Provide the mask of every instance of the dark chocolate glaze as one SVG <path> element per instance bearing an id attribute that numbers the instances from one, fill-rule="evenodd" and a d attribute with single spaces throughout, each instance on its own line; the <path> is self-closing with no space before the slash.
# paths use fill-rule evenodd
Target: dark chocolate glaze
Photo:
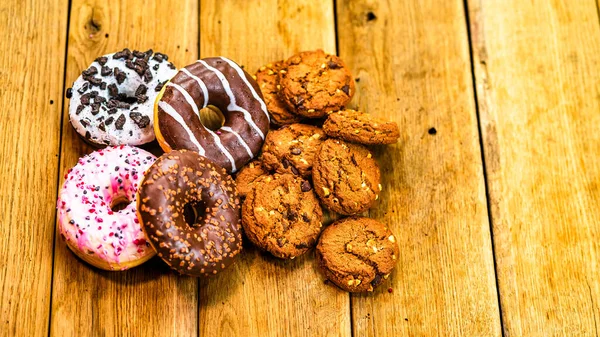
<path id="1" fill-rule="evenodd" d="M 233 180 L 225 170 L 206 158 L 193 151 L 175 150 L 161 156 L 148 170 L 138 192 L 137 207 L 143 229 L 151 244 L 161 258 L 173 269 L 180 273 L 195 276 L 213 275 L 232 264 L 235 257 L 242 249 L 240 214 L 240 205 Z M 184 216 L 184 207 L 188 204 L 200 205 L 195 226 L 188 225 Z"/>
<path id="2" fill-rule="evenodd" d="M 269 118 L 261 91 L 254 79 L 234 62 L 222 57 L 214 57 L 200 60 L 182 69 L 171 79 L 158 103 L 158 124 L 160 133 L 171 149 L 186 149 L 196 151 L 223 167 L 230 173 L 237 171 L 259 153 L 269 128 Z M 203 126 L 197 111 L 211 104 L 220 109 L 226 119 L 222 128 L 216 131 L 211 131 Z M 171 107 L 177 118 L 165 111 L 165 104 Z M 188 130 L 181 123 L 183 122 Z"/>

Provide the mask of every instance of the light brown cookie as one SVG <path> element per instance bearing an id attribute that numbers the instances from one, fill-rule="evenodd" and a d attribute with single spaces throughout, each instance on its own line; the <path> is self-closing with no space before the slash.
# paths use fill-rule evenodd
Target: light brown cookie
<path id="1" fill-rule="evenodd" d="M 237 191 L 239 196 L 244 197 L 255 187 L 255 183 L 261 179 L 267 177 L 269 174 L 269 172 L 263 165 L 259 160 L 254 160 L 244 167 L 238 172 L 235 180 L 236 186 Z"/>
<path id="2" fill-rule="evenodd" d="M 273 131 L 269 132 L 264 143 L 261 158 L 266 168 L 281 173 L 287 172 L 307 177 L 311 174 L 314 157 L 321 144 L 326 138 L 322 129 L 318 127 L 304 124 L 292 124 Z"/>
<path id="3" fill-rule="evenodd" d="M 288 59 L 283 70 L 279 72 L 279 82 L 281 86 L 280 95 L 291 110 L 300 115 L 311 118 L 319 118 L 325 116 L 327 112 L 340 110 L 350 101 L 355 92 L 355 84 L 351 73 L 339 57 L 327 54 L 321 50 L 301 52 Z"/>
<path id="4" fill-rule="evenodd" d="M 323 126 L 323 129 L 327 135 L 334 138 L 339 138 L 351 142 L 372 145 L 387 144 L 391 144 L 396 142 L 399 136 L 399 131 L 397 123 L 376 118 L 368 114 L 353 110 L 342 110 L 329 114 Z"/>
<path id="5" fill-rule="evenodd" d="M 353 217 L 340 220 L 325 228 L 319 240 L 316 250 L 317 261 L 324 276 L 342 289 L 351 292 L 358 292 L 371 291 L 385 280 L 393 270 L 399 253 L 399 249 L 396 238 L 384 224 L 373 219 L 361 217 Z"/>
<path id="6" fill-rule="evenodd" d="M 260 248 L 267 251 L 279 258 L 294 258 L 304 253 L 315 244 L 322 227 L 322 210 L 309 182 L 300 177 L 289 174 L 276 174 L 260 180 L 248 194 L 242 208 L 242 225 L 246 234 L 250 241 Z"/>
<path id="7" fill-rule="evenodd" d="M 324 205 L 332 211 L 346 215 L 353 215 L 363 212 L 372 207 L 380 192 L 382 187 L 380 183 L 380 170 L 370 151 L 362 145 L 350 143 L 335 139 L 327 139 L 321 146 L 314 161 L 313 174 L 313 182 L 316 191 Z"/>
<path id="8" fill-rule="evenodd" d="M 276 62 L 267 64 L 259 69 L 256 74 L 256 80 L 262 92 L 264 100 L 267 106 L 268 111 L 271 117 L 271 122 L 276 125 L 282 125 L 296 123 L 300 121 L 301 117 L 289 110 L 286 104 L 279 97 L 280 88 L 279 81 L 279 73 L 282 69 L 284 65 L 284 61 L 278 61 Z"/>

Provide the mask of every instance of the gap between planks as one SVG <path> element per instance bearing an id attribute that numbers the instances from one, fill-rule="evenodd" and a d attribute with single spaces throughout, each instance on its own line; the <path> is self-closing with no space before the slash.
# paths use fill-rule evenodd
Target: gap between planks
<path id="1" fill-rule="evenodd" d="M 66 30 L 63 67 L 63 89 L 61 93 L 61 104 L 59 140 L 58 155 L 58 162 L 56 176 L 56 197 L 61 189 L 60 179 L 61 175 L 61 165 L 63 137 L 62 137 L 64 126 L 63 122 L 64 118 L 64 111 L 66 99 L 65 93 L 66 95 L 67 81 L 66 83 L 69 39 L 69 33 L 71 16 L 72 0 L 68 0 Z M 49 298 L 48 304 L 49 306 L 47 327 L 48 325 L 47 336 L 51 337 L 52 308 L 53 290 L 55 267 L 56 238 L 57 214 L 58 210 L 55 208 L 54 217 L 54 221 L 52 241 L 52 261 Z"/>
<path id="2" fill-rule="evenodd" d="M 463 6 L 465 21 L 469 50 L 469 61 L 471 76 L 473 91 L 473 96 L 475 107 L 480 150 L 486 199 L 486 204 L 488 219 L 490 234 L 490 239 L 492 250 L 497 304 L 499 311 L 499 317 L 501 332 L 503 337 L 505 336 L 504 326 L 500 296 L 496 255 L 496 250 L 494 240 L 493 222 L 492 211 L 490 201 L 489 186 L 486 168 L 486 160 L 481 123 L 479 103 L 475 73 L 471 26 L 471 16 L 469 12 L 468 1 L 470 0 L 463 0 L 462 4 Z"/>

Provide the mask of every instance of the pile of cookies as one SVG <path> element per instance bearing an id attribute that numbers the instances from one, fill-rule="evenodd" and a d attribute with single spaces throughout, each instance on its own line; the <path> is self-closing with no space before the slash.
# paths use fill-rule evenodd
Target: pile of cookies
<path id="1" fill-rule="evenodd" d="M 380 169 L 370 150 L 365 145 L 395 144 L 399 136 L 397 123 L 377 119 L 363 112 L 344 109 L 355 93 L 354 80 L 350 71 L 339 57 L 318 50 L 297 53 L 286 61 L 279 61 L 261 67 L 255 75 L 274 125 L 280 128 L 269 131 L 259 157 L 241 169 L 236 178 L 237 191 L 244 200 L 242 206 L 242 224 L 245 234 L 253 244 L 279 258 L 292 259 L 307 252 L 311 248 L 316 246 L 316 255 L 323 274 L 331 281 L 344 290 L 353 292 L 370 291 L 388 277 L 394 266 L 399 251 L 396 239 L 387 226 L 375 220 L 359 216 L 375 204 L 383 187 L 380 180 Z M 339 220 L 324 228 L 322 205 L 333 212 L 350 217 Z"/>

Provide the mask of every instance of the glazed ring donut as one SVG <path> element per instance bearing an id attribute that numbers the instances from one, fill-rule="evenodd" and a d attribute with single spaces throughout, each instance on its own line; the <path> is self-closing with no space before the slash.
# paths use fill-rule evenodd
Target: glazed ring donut
<path id="1" fill-rule="evenodd" d="M 177 71 L 174 65 L 167 61 L 168 57 L 160 53 L 155 53 L 151 50 L 144 52 L 125 50 L 99 57 L 74 81 L 73 88 L 67 91 L 67 98 L 70 98 L 69 117 L 71 124 L 80 136 L 90 143 L 97 145 L 139 145 L 155 140 L 153 126 L 153 107 L 156 97 L 163 86 Z"/>
<path id="2" fill-rule="evenodd" d="M 149 169 L 138 191 L 138 216 L 151 244 L 165 262 L 173 269 L 182 274 L 201 276 L 214 274 L 232 264 L 242 248 L 240 209 L 239 201 L 232 178 L 221 167 L 194 151 L 176 150 L 162 155 Z M 187 217 L 186 211 L 190 209 L 194 210 L 197 215 L 195 220 Z"/>
<path id="3" fill-rule="evenodd" d="M 78 162 L 67 174 L 57 202 L 60 235 L 71 250 L 83 260 L 98 268 L 108 270 L 124 270 L 141 264 L 156 254 L 150 246 L 140 226 L 136 213 L 136 192 L 145 170 L 157 159 L 149 152 L 133 147 L 121 146 L 102 149 L 80 158 Z M 127 203 L 124 209 L 113 211 L 112 206 Z"/>
<path id="4" fill-rule="evenodd" d="M 155 131 L 158 141 L 165 152 L 175 149 L 186 149 L 195 151 L 210 159 L 230 173 L 235 172 L 257 155 L 260 150 L 269 129 L 269 116 L 260 90 L 255 80 L 233 61 L 223 57 L 214 57 L 200 60 L 180 70 L 162 90 L 155 106 Z M 224 126 L 213 132 L 201 123 L 199 111 L 210 105 L 216 107 L 222 112 L 225 118 Z"/>

